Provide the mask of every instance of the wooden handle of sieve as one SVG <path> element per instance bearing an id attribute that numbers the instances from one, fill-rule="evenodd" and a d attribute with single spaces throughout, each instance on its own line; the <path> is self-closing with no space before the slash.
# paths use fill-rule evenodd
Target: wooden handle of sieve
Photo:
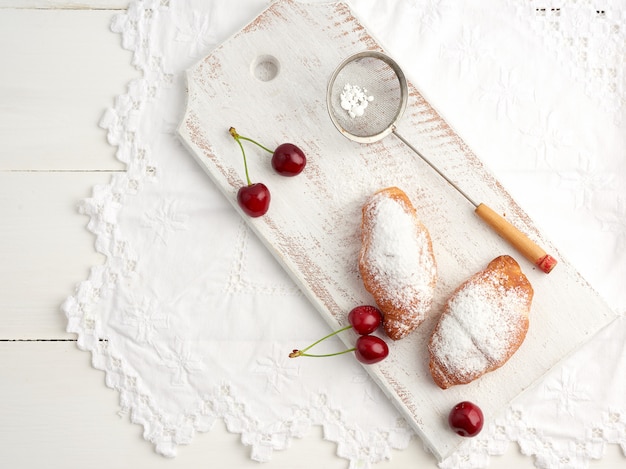
<path id="1" fill-rule="evenodd" d="M 540 247 L 527 237 L 527 236 L 512 225 L 500 215 L 489 207 L 481 203 L 475 208 L 475 213 L 496 231 L 500 236 L 506 240 L 530 261 L 546 273 L 550 273 L 557 263 L 556 259 L 549 255 Z"/>

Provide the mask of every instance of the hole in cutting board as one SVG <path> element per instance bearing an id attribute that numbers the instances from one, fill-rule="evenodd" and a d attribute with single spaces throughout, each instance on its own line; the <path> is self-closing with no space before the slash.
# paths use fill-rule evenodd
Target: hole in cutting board
<path id="1" fill-rule="evenodd" d="M 256 58 L 252 64 L 251 70 L 253 75 L 258 79 L 265 82 L 273 80 L 278 74 L 280 70 L 280 65 L 277 59 L 270 55 L 263 55 Z"/>

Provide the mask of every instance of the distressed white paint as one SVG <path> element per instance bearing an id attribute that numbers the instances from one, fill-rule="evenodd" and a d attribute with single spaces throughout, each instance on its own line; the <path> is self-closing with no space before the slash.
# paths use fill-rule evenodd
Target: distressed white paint
<path id="1" fill-rule="evenodd" d="M 261 218 L 246 220 L 333 328 L 346 323 L 346 313 L 357 304 L 372 302 L 359 280 L 356 267 L 361 206 L 371 193 L 386 186 L 397 185 L 411 197 L 423 222 L 430 229 L 440 274 L 432 316 L 411 337 L 390 345 L 390 357 L 379 364 L 366 368 L 439 459 L 450 453 L 462 441 L 446 427 L 446 416 L 453 404 L 466 399 L 479 403 L 490 422 L 506 404 L 614 318 L 614 314 L 549 241 L 543 238 L 530 220 L 454 132 L 411 84 L 407 111 L 397 129 L 475 199 L 487 203 L 561 261 L 549 276 L 537 270 L 491 231 L 473 212 L 473 207 L 393 136 L 373 145 L 361 145 L 347 140 L 332 126 L 325 107 L 326 82 L 337 64 L 350 54 L 366 49 L 383 49 L 343 3 L 305 4 L 284 0 L 278 2 L 188 72 L 189 103 L 179 133 L 203 168 L 239 211 L 234 198 L 244 180 L 241 153 L 227 131 L 232 125 L 243 135 L 259 139 L 271 147 L 288 140 L 299 145 L 308 156 L 308 166 L 300 176 L 287 179 L 273 174 L 266 159 L 248 158 L 252 179 L 268 184 L 273 197 L 269 213 Z M 426 344 L 443 301 L 460 282 L 502 253 L 515 256 L 536 290 L 529 335 L 517 354 L 502 368 L 469 385 L 443 391 L 436 387 L 428 374 Z M 255 77 L 256 64 L 268 61 L 279 72 L 270 80 Z"/>

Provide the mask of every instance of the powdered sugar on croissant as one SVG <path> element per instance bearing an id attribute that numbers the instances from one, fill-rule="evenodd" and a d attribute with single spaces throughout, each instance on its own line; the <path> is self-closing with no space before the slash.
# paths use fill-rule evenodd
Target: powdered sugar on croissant
<path id="1" fill-rule="evenodd" d="M 359 268 L 365 288 L 374 298 L 384 317 L 383 326 L 388 336 L 394 340 L 402 339 L 423 322 L 432 304 L 437 275 L 437 270 L 430 236 L 428 231 L 418 218 L 415 209 L 407 195 L 400 188 L 390 187 L 376 193 L 363 205 L 362 234 L 362 243 L 359 258 Z"/>
<path id="2" fill-rule="evenodd" d="M 445 304 L 443 312 L 434 330 L 429 343 L 430 361 L 430 372 L 436 384 L 443 389 L 460 384 L 467 384 L 483 375 L 500 367 L 518 350 L 526 335 L 529 325 L 529 314 L 534 290 L 515 260 L 509 256 L 500 256 L 491 261 L 485 269 L 475 274 L 457 288 Z"/>

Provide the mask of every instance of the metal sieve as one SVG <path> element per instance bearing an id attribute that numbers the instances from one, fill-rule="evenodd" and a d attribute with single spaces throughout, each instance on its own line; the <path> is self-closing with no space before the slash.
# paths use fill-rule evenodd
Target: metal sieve
<path id="1" fill-rule="evenodd" d="M 486 205 L 477 203 L 444 174 L 426 157 L 397 132 L 396 125 L 406 109 L 408 97 L 408 85 L 403 71 L 395 61 L 381 52 L 368 50 L 352 55 L 340 63 L 330 77 L 327 90 L 327 107 L 331 120 L 337 129 L 347 138 L 359 143 L 375 143 L 392 133 L 414 152 L 470 203 L 475 207 L 475 213 L 522 254 L 547 274 L 552 270 L 557 261 L 510 223 Z M 347 91 L 354 90 L 356 86 L 362 97 L 372 96 L 372 100 L 360 106 L 362 113 L 352 113 L 346 104 L 355 101 L 346 97 Z"/>
<path id="2" fill-rule="evenodd" d="M 404 74 L 397 64 L 387 56 L 375 51 L 367 51 L 353 55 L 339 65 L 330 79 L 327 96 L 327 103 L 331 119 L 337 128 L 347 137 L 360 143 L 370 143 L 380 140 L 392 132 L 395 124 L 401 117 L 406 107 L 407 101 L 407 84 Z M 345 85 L 358 85 L 375 99 L 368 103 L 364 115 L 359 117 L 351 117 L 346 109 L 341 106 Z"/>

